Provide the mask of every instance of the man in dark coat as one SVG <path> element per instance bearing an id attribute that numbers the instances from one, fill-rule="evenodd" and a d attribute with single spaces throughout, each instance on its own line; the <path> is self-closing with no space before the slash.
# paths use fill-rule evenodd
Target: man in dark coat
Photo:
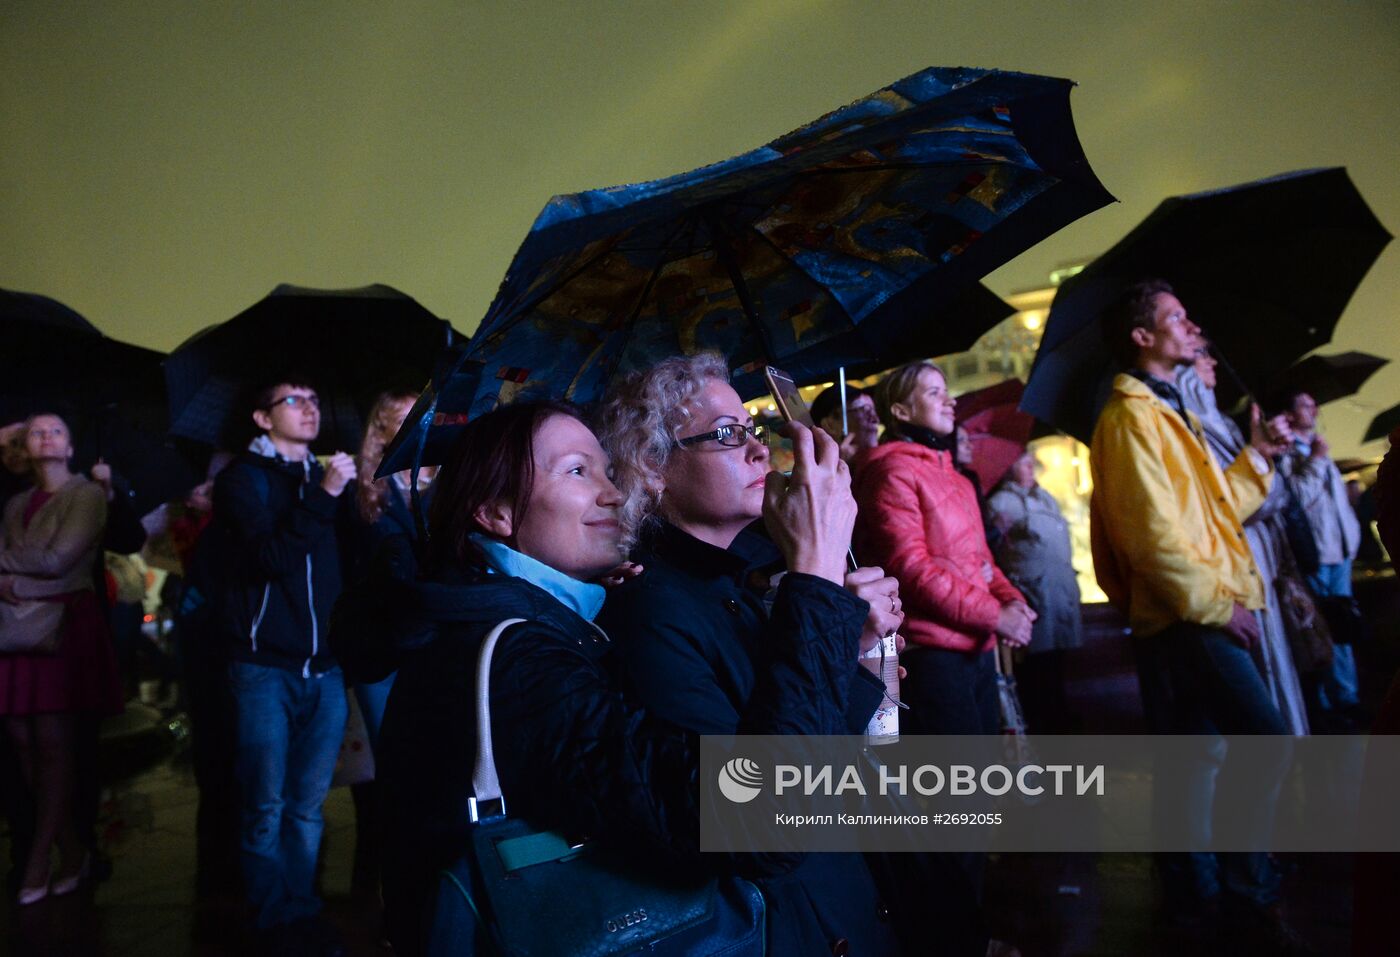
<path id="1" fill-rule="evenodd" d="M 214 531 L 225 539 L 224 565 L 214 589 L 215 616 L 230 646 L 230 676 L 237 732 L 236 768 L 243 800 L 241 846 L 246 893 L 256 911 L 256 926 L 267 934 L 269 949 L 290 953 L 340 953 L 343 948 L 317 919 L 321 904 L 314 891 L 314 872 L 323 826 L 321 806 L 328 791 L 345 724 L 347 704 L 342 677 L 325 639 L 329 614 L 342 586 L 336 521 L 340 496 L 356 473 L 351 456 L 337 452 L 323 471 L 308 449 L 320 430 L 319 397 L 300 377 L 287 377 L 257 392 L 252 417 L 261 432 L 247 452 L 220 474 L 214 488 Z"/>

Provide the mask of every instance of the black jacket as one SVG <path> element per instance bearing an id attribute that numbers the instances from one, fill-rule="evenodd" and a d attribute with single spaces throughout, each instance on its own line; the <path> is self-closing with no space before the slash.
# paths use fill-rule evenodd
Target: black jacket
<path id="1" fill-rule="evenodd" d="M 351 518 L 347 525 L 348 531 L 342 552 L 344 563 L 344 579 L 347 587 L 352 587 L 370 574 L 376 552 L 387 540 L 400 539 L 411 548 L 417 536 L 416 525 L 408 498 L 394 482 L 390 481 L 384 507 L 378 519 L 372 523 L 366 522 L 360 512 L 357 503 L 352 503 Z M 432 490 L 430 486 L 419 493 L 425 515 L 431 500 Z M 347 496 L 353 492 L 347 489 Z"/>
<path id="2" fill-rule="evenodd" d="M 699 736 L 652 715 L 619 691 L 606 665 L 614 646 L 596 629 L 544 591 L 521 579 L 492 575 L 474 579 L 450 577 L 436 583 L 411 583 L 387 575 L 346 593 L 335 612 L 336 641 L 358 646 L 387 639 L 397 645 L 399 670 L 386 712 L 377 759 L 386 802 L 387 834 L 384 891 L 391 936 L 400 953 L 417 953 L 417 911 L 429 896 L 437 871 L 465 853 L 470 843 L 467 804 L 476 749 L 475 667 L 481 641 L 496 623 L 516 616 L 527 620 L 504 634 L 494 654 L 490 682 L 495 760 L 509 812 L 538 826 L 591 835 L 635 851 L 639 866 L 726 868 L 733 862 L 699 858 Z M 776 618 L 792 621 L 785 650 L 757 680 L 761 692 L 738 719 L 739 728 L 755 733 L 814 733 L 840 717 L 804 702 L 834 700 L 834 685 L 845 681 L 843 664 L 856 654 L 856 638 L 846 630 L 822 628 L 827 606 L 803 602 L 800 585 L 773 611 Z M 793 866 L 796 859 L 772 854 L 753 865 L 775 871 Z"/>
<path id="3" fill-rule="evenodd" d="M 340 500 L 321 489 L 322 470 L 315 463 L 296 463 L 246 452 L 219 474 L 214 487 L 214 519 L 210 529 L 220 545 L 217 580 L 212 583 L 215 619 L 230 641 L 233 659 L 286 668 L 306 675 L 323 673 L 336 666 L 325 637 L 330 611 L 341 590 L 341 560 L 339 552 L 337 522 Z"/>
<path id="4" fill-rule="evenodd" d="M 618 664 L 626 676 L 626 687 L 657 715 L 704 734 L 730 734 L 740 729 L 740 717 L 768 691 L 757 680 L 786 643 L 843 634 L 850 652 L 838 668 L 827 699 L 802 699 L 791 719 L 831 735 L 861 733 L 880 701 L 884 686 L 856 661 L 856 647 L 869 606 L 834 584 L 810 576 L 787 573 L 777 588 L 771 617 L 763 599 L 768 575 L 782 560 L 777 548 L 753 531 L 745 531 L 728 550 L 716 548 L 664 523 L 645 540 L 633 558 L 645 567 L 642 575 L 610 593 L 598 622 L 619 646 Z M 770 954 L 828 954 L 844 938 L 851 954 L 892 954 L 897 950 L 887 913 L 865 860 L 859 854 L 808 854 L 791 873 L 757 879 L 767 904 Z M 795 603 L 807 612 L 800 620 L 778 611 Z"/>

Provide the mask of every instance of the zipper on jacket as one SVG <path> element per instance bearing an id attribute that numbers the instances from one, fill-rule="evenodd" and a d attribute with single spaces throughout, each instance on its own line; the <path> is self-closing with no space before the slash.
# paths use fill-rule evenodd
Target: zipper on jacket
<path id="1" fill-rule="evenodd" d="M 305 660 L 303 671 L 303 677 L 310 677 L 310 668 L 312 660 L 318 652 L 318 627 L 316 617 L 313 583 L 312 577 L 313 566 L 311 557 L 309 553 L 306 557 L 306 577 L 308 600 L 308 609 L 310 614 L 312 635 L 312 656 Z"/>
<path id="2" fill-rule="evenodd" d="M 263 596 L 259 611 L 255 617 L 250 630 L 250 636 L 252 647 L 252 651 L 256 652 L 258 648 L 257 641 L 257 633 L 266 612 L 270 596 L 270 583 L 265 583 Z"/>

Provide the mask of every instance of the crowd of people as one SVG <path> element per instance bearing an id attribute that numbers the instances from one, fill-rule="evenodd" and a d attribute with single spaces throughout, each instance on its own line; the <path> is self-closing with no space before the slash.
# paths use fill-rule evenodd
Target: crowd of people
<path id="1" fill-rule="evenodd" d="M 720 906 L 675 952 L 712 952 L 760 894 L 768 954 L 1014 954 L 992 935 L 981 907 L 983 856 L 945 853 L 704 856 L 698 851 L 700 734 L 861 734 L 885 697 L 880 642 L 902 635 L 901 734 L 989 735 L 1003 730 L 996 657 L 1010 648 L 1030 730 L 1063 734 L 1084 728 L 1066 692 L 1066 654 L 1085 640 L 1067 523 L 1026 450 L 992 489 L 980 488 L 943 371 L 925 360 L 894 368 L 871 390 L 825 391 L 812 406 L 816 430 L 788 423 L 792 472 L 775 471 L 768 428 L 751 417 L 717 354 L 670 358 L 615 382 L 596 410 L 543 401 L 505 405 L 468 423 L 444 464 L 417 476 L 428 536 L 417 533 L 407 472 L 376 479 L 384 451 L 417 397 L 412 389 L 384 393 L 372 408 L 359 454 L 312 455 L 322 419 L 315 384 L 292 372 L 273 375 L 250 400 L 251 443 L 239 455 L 218 457 L 171 527 L 183 568 L 176 626 L 200 801 L 197 848 L 201 892 L 242 889 L 267 953 L 339 953 L 343 945 L 321 917 L 315 877 L 326 801 L 353 697 L 374 755 L 375 779 L 356 788 L 360 880 L 382 890 L 386 937 L 398 954 L 483 952 L 490 922 L 452 910 L 439 875 L 473 849 L 480 682 L 485 682 L 496 771 L 511 816 L 608 844 L 637 875 L 686 873 L 718 882 Z M 1092 554 L 1099 583 L 1131 624 L 1147 723 L 1153 732 L 1299 734 L 1350 729 L 1364 719 L 1349 645 L 1305 646 L 1296 626 L 1298 600 L 1341 610 L 1323 617 L 1343 628 L 1361 529 L 1306 392 L 1273 397 L 1241 427 L 1218 408 L 1210 346 L 1165 282 L 1129 288 L 1107 324 L 1121 369 L 1093 436 Z M 18 903 L 71 892 L 92 875 L 95 723 L 123 706 L 106 620 L 100 554 L 123 523 L 109 470 L 74 474 L 72 437 L 61 417 L 39 413 L 7 430 L 0 563 L 0 703 L 18 787 L 6 789 Z M 1309 953 L 1279 908 L 1279 874 L 1267 854 L 1185 854 L 1159 861 L 1169 917 L 1225 920 L 1238 941 L 1274 953 Z M 1210 786 L 1159 797 L 1164 813 L 1210 816 Z M 1260 814 L 1270 813 L 1283 770 L 1254 780 Z M 477 674 L 482 643 L 507 619 L 485 671 Z"/>

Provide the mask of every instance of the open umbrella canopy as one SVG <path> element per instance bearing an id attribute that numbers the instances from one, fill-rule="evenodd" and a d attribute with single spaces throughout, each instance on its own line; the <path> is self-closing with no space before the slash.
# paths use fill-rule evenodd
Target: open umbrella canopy
<path id="1" fill-rule="evenodd" d="M 645 367 L 665 356 L 717 349 L 742 376 L 770 363 L 791 368 L 804 352 L 875 323 L 846 356 L 834 344 L 820 364 L 858 366 L 874 342 L 945 321 L 950 307 L 977 279 L 1063 226 L 1112 200 L 1091 171 L 1078 143 L 1069 108 L 1070 81 L 991 70 L 932 68 L 915 74 L 747 154 L 667 179 L 555 197 L 536 218 L 467 354 L 485 365 L 471 414 L 520 397 L 565 397 L 581 403 L 596 399 L 615 374 Z"/>
<path id="2" fill-rule="evenodd" d="M 1246 184 L 1164 200 L 1145 221 L 1058 290 L 1022 403 L 1024 408 L 1087 443 L 1115 369 L 1104 341 L 1101 321 L 1105 308 L 1133 281 L 1159 277 L 1171 283 L 1187 311 L 1249 390 L 1262 391 L 1273 377 L 1330 338 L 1351 295 L 1391 237 L 1375 217 L 1342 168 L 1294 172 Z"/>
<path id="3" fill-rule="evenodd" d="M 963 429 L 971 444 L 972 454 L 971 468 L 977 474 L 983 489 L 989 491 L 999 483 L 1013 463 L 1023 454 L 1037 424 L 1035 418 L 1019 409 L 1018 404 L 1024 391 L 1024 384 L 1015 378 L 958 396 L 954 420 Z"/>
<path id="4" fill-rule="evenodd" d="M 74 310 L 55 300 L 40 295 L 0 290 L 0 333 L 7 345 L 0 353 L 0 425 L 40 412 L 53 412 L 65 418 L 71 430 L 75 449 L 74 467 L 85 471 L 101 457 L 131 486 L 135 505 L 143 511 L 186 491 L 199 480 L 196 466 L 166 441 L 166 400 L 160 364 L 165 354 L 108 338 Z"/>
<path id="5" fill-rule="evenodd" d="M 1368 442 L 1387 437 L 1400 425 L 1400 403 L 1378 414 L 1371 422 L 1364 436 L 1363 441 Z"/>
<path id="6" fill-rule="evenodd" d="M 1329 355 L 1312 355 L 1290 367 L 1268 384 L 1267 394 L 1274 395 L 1297 390 L 1306 391 L 1321 405 L 1354 395 L 1374 373 L 1388 363 L 1388 359 L 1363 352 L 1351 351 Z"/>
<path id="7" fill-rule="evenodd" d="M 122 403 L 126 406 L 164 404 L 159 364 L 164 354 L 106 337 L 80 314 L 58 301 L 38 294 L 0 290 L 0 333 L 6 346 L 0 352 L 0 414 L 8 421 L 29 413 L 36 402 L 86 406 Z"/>
<path id="8" fill-rule="evenodd" d="M 383 284 L 344 290 L 313 289 L 283 284 L 234 318 L 196 334 L 176 349 L 165 362 L 165 376 L 169 388 L 171 433 L 216 447 L 235 449 L 245 444 L 253 431 L 248 404 L 251 390 L 270 375 L 296 373 L 309 378 L 321 396 L 322 434 L 312 448 L 318 452 L 358 449 L 364 418 L 377 394 L 387 388 L 419 387 L 427 380 L 438 352 L 453 341 L 452 327 L 405 294 Z"/>

